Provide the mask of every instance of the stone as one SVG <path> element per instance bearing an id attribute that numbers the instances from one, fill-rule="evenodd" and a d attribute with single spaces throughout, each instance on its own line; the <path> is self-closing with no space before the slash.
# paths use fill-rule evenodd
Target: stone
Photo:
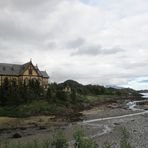
<path id="1" fill-rule="evenodd" d="M 20 130 L 26 130 L 26 127 L 20 127 Z"/>
<path id="2" fill-rule="evenodd" d="M 114 123 L 114 125 L 120 125 L 120 123 Z"/>
<path id="3" fill-rule="evenodd" d="M 40 126 L 39 129 L 42 130 L 46 129 L 46 127 L 44 126 Z"/>
<path id="4" fill-rule="evenodd" d="M 23 136 L 19 133 L 16 133 L 12 135 L 12 138 L 21 138 Z"/>

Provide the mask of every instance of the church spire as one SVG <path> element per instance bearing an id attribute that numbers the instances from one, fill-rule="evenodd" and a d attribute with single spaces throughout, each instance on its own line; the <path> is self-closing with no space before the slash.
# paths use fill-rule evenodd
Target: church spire
<path id="1" fill-rule="evenodd" d="M 30 58 L 30 63 L 32 63 L 32 58 Z"/>

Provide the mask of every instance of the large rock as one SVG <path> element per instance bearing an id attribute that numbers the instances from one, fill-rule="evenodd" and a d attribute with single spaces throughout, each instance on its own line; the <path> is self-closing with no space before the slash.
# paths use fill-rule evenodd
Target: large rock
<path id="1" fill-rule="evenodd" d="M 21 138 L 23 136 L 19 133 L 16 133 L 12 135 L 12 138 Z"/>

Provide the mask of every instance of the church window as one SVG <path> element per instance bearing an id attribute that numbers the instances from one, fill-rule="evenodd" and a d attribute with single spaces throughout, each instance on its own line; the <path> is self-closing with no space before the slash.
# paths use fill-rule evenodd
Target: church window
<path id="1" fill-rule="evenodd" d="M 25 78 L 24 83 L 26 85 L 30 84 L 29 83 L 29 82 L 28 78 Z"/>
<path id="2" fill-rule="evenodd" d="M 29 71 L 29 75 L 32 75 L 32 69 L 30 67 Z"/>

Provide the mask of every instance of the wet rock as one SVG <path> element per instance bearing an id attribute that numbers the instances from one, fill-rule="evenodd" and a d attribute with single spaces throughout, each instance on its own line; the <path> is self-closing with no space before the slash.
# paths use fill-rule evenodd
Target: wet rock
<path id="1" fill-rule="evenodd" d="M 47 128 L 45 126 L 41 126 L 40 125 L 39 130 L 43 130 Z"/>
<path id="2" fill-rule="evenodd" d="M 12 132 L 10 131 L 6 131 L 7 134 L 10 134 Z"/>
<path id="3" fill-rule="evenodd" d="M 26 127 L 20 127 L 20 130 L 26 130 Z"/>
<path id="4" fill-rule="evenodd" d="M 16 133 L 12 135 L 12 138 L 21 138 L 23 136 L 19 133 Z"/>
<path id="5" fill-rule="evenodd" d="M 49 123 L 51 121 L 56 121 L 56 117 L 55 116 L 53 117 L 48 119 Z"/>
<path id="6" fill-rule="evenodd" d="M 120 123 L 114 123 L 114 125 L 120 125 Z"/>

